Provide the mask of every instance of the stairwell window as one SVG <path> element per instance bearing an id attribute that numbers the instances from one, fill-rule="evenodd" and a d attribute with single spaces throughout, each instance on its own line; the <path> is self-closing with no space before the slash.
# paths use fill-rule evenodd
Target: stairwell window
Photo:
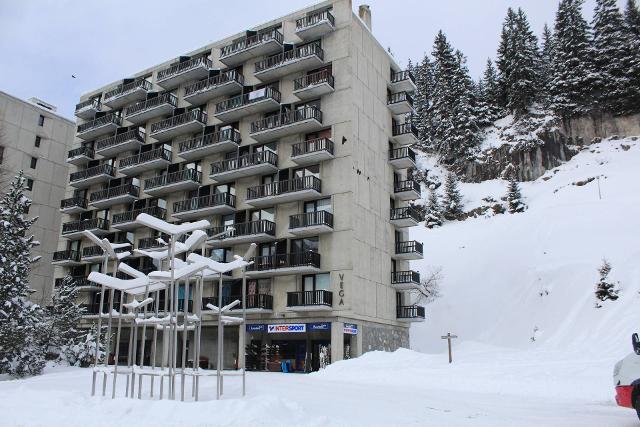
<path id="1" fill-rule="evenodd" d="M 39 115 L 38 124 L 38 126 L 44 126 L 45 116 L 41 115 Z"/>
<path id="2" fill-rule="evenodd" d="M 32 169 L 36 169 L 38 158 L 34 157 L 31 158 L 30 167 Z"/>
<path id="3" fill-rule="evenodd" d="M 26 189 L 29 191 L 33 191 L 34 181 L 34 180 L 30 178 L 26 178 Z"/>
<path id="4" fill-rule="evenodd" d="M 35 141 L 34 143 L 35 147 L 40 147 L 41 143 L 41 138 L 40 136 L 36 136 Z"/>

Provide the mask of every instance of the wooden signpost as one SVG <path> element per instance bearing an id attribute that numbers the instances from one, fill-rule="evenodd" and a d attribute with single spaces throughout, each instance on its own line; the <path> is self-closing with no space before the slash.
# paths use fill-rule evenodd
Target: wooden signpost
<path id="1" fill-rule="evenodd" d="M 452 333 L 447 333 L 447 335 L 443 336 L 441 336 L 441 339 L 446 339 L 448 342 L 448 349 L 449 363 L 452 363 L 452 346 L 451 342 L 453 338 L 454 339 L 459 338 L 455 335 L 450 334 Z"/>

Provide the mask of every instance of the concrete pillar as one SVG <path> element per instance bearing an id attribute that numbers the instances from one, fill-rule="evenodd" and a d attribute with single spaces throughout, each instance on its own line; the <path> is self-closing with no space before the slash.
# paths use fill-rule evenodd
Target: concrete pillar
<path id="1" fill-rule="evenodd" d="M 335 322 L 335 321 L 331 323 L 331 362 L 333 363 L 338 361 L 343 360 L 344 352 L 343 322 Z"/>
<path id="2" fill-rule="evenodd" d="M 355 349 L 354 353 L 356 353 L 351 356 L 354 357 L 358 357 L 362 355 L 363 353 L 363 326 L 362 324 L 358 324 L 358 331 L 357 335 L 354 336 L 355 342 Z"/>

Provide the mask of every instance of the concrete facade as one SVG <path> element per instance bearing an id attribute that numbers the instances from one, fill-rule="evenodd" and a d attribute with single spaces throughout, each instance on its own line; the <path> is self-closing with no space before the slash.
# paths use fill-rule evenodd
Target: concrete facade
<path id="1" fill-rule="evenodd" d="M 33 255 L 41 257 L 40 261 L 33 265 L 29 285 L 36 291 L 32 296 L 33 300 L 42 305 L 47 305 L 51 296 L 53 274 L 52 257 L 58 246 L 61 217 L 60 208 L 60 200 L 64 197 L 68 176 L 67 153 L 74 140 L 75 127 L 73 122 L 57 114 L 52 110 L 32 102 L 22 100 L 0 91 L 0 145 L 4 150 L 0 167 L 1 172 L 0 183 L 3 190 L 7 188 L 11 180 L 22 170 L 26 177 L 33 180 L 32 190 L 26 192 L 33 202 L 28 216 L 37 216 L 38 220 L 31 229 L 35 237 L 41 244 L 32 251 Z M 32 158 L 37 158 L 35 168 L 31 168 Z M 41 126 L 39 120 L 42 115 L 44 119 Z M 39 136 L 39 148 L 35 143 Z"/>
<path id="2" fill-rule="evenodd" d="M 79 172 L 95 165 L 113 165 L 116 170 L 111 181 L 91 185 L 79 193 L 77 184 L 70 183 L 65 197 L 91 199 L 94 192 L 123 185 L 125 179 L 136 188 L 135 200 L 152 200 L 146 180 L 167 172 L 167 167 L 190 169 L 203 173 L 192 191 L 168 191 L 152 203 L 166 209 L 158 214 L 177 222 L 205 218 L 217 227 L 234 222 L 237 234 L 246 221 L 256 222 L 241 242 L 231 240 L 210 242 L 213 249 L 228 248 L 227 256 L 244 253 L 251 241 L 261 240 L 254 269 L 247 272 L 259 294 L 267 294 L 269 301 L 252 310 L 247 323 L 254 325 L 303 323 L 309 325 L 331 323 L 324 330 L 308 331 L 307 342 L 330 342 L 332 361 L 344 358 L 344 342 L 349 342 L 351 356 L 370 350 L 389 350 L 408 345 L 408 322 L 424 320 L 424 308 L 409 305 L 408 291 L 419 283 L 419 276 L 411 275 L 408 259 L 422 258 L 421 244 L 405 245 L 412 216 L 403 211 L 401 224 L 391 221 L 420 191 L 398 191 L 396 181 L 405 182 L 412 152 L 408 146 L 417 138 L 404 113 L 395 114 L 388 101 L 399 87 L 415 87 L 408 73 L 403 73 L 352 8 L 351 0 L 325 1 L 188 53 L 183 61 L 205 55 L 210 76 L 233 71 L 243 76 L 243 84 L 227 93 L 193 101 L 191 86 L 208 75 L 188 78 L 176 85 L 165 82 L 168 71 L 177 61 L 162 63 L 129 77 L 147 80 L 141 102 L 152 92 L 170 93 L 176 104 L 167 113 L 141 121 L 142 144 L 170 150 L 171 166 L 163 166 L 125 177 L 119 161 L 136 154 L 139 148 L 101 156 L 98 147 L 105 145 L 79 133 L 75 144 L 93 150 L 95 155 L 75 167 Z M 114 110 L 121 118 L 120 126 L 134 129 L 126 106 L 110 108 L 107 93 L 127 81 L 121 81 L 83 95 L 78 106 L 79 126 Z M 223 131 L 231 125 L 242 142 L 217 152 L 193 154 L 186 151 L 187 142 L 210 132 Z M 158 142 L 157 123 L 187 111 L 207 113 L 203 124 Z M 113 216 L 135 209 L 131 202 L 111 204 L 107 211 L 93 207 L 90 200 L 86 211 L 65 216 L 65 223 L 97 217 L 109 220 L 102 233 L 118 232 Z M 197 209 L 202 199 L 207 204 L 209 194 L 231 192 L 233 218 Z M 92 265 L 81 256 L 79 262 L 61 262 L 58 278 L 72 270 L 76 276 L 86 275 L 91 268 L 99 269 L 98 260 Z M 90 243 L 63 232 L 58 249 L 82 252 Z M 249 333 L 246 339 L 267 342 L 295 339 L 294 334 L 258 333 Z M 233 49 L 266 34 L 265 41 L 258 46 L 276 45 L 270 52 L 246 53 L 251 49 Z M 133 229 L 130 235 L 113 235 L 117 239 L 127 239 L 138 248 L 141 239 L 155 236 L 149 229 Z M 364 347 L 361 333 L 364 327 L 392 332 L 393 338 L 370 338 Z M 273 104 L 257 111 L 265 87 L 279 91 L 280 100 L 266 99 Z M 217 105 L 242 94 L 249 100 L 231 112 Z M 299 144 L 317 160 L 304 162 L 292 146 Z M 88 283 L 82 296 L 88 305 L 95 298 L 96 289 Z M 359 333 L 344 340 L 343 324 L 357 325 Z M 230 298 L 237 289 L 239 276 L 225 282 Z M 92 98 L 96 100 L 96 116 L 81 112 Z M 290 228 L 292 217 L 303 218 L 301 227 Z M 205 297 L 216 296 L 215 286 L 207 286 Z M 193 198 L 186 213 L 179 202 Z M 328 139 L 331 146 L 321 146 L 314 142 Z M 283 43 L 271 41 L 275 30 Z M 393 109 L 410 102 L 393 102 Z M 215 348 L 215 343 L 205 343 L 203 348 Z M 113 130 L 97 139 L 115 135 Z M 230 171 L 238 176 L 224 178 Z"/>

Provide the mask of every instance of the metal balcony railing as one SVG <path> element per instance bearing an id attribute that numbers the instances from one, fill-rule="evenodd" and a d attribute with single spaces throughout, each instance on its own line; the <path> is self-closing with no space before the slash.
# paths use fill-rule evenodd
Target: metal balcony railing
<path id="1" fill-rule="evenodd" d="M 94 150 L 88 146 L 83 146 L 70 150 L 68 153 L 68 159 L 69 159 L 80 156 L 85 156 L 91 158 L 95 157 L 94 156 Z"/>
<path id="2" fill-rule="evenodd" d="M 423 254 L 423 243 L 416 241 L 400 241 L 395 243 L 395 254 L 407 254 L 414 253 Z"/>
<path id="3" fill-rule="evenodd" d="M 101 229 L 107 231 L 109 230 L 109 221 L 102 218 L 94 218 L 90 219 L 82 220 L 64 223 L 62 229 L 62 235 L 78 232 L 86 230 L 97 229 Z"/>
<path id="4" fill-rule="evenodd" d="M 52 258 L 53 262 L 68 261 L 72 261 L 79 262 L 80 258 L 79 252 L 74 250 L 60 250 L 62 251 L 57 251 L 53 253 L 53 257 Z"/>
<path id="5" fill-rule="evenodd" d="M 316 290 L 312 291 L 287 292 L 287 307 L 304 306 L 332 306 L 332 292 L 325 290 Z"/>
<path id="6" fill-rule="evenodd" d="M 80 304 L 81 307 L 85 309 L 84 315 L 96 315 L 100 314 L 100 303 L 98 302 L 96 303 L 84 304 Z M 110 305 L 106 296 L 102 308 L 102 313 L 108 313 Z M 113 300 L 113 309 L 119 312 L 120 306 L 120 302 Z"/>
<path id="7" fill-rule="evenodd" d="M 413 107 L 413 99 L 411 95 L 410 95 L 406 92 L 399 92 L 397 93 L 389 94 L 387 104 L 394 104 L 402 102 L 406 102 L 411 106 Z"/>
<path id="8" fill-rule="evenodd" d="M 408 70 L 403 70 L 405 71 L 401 71 L 392 73 L 391 79 L 391 83 L 395 83 L 406 80 L 411 80 L 415 85 L 415 78 L 413 74 Z"/>
<path id="9" fill-rule="evenodd" d="M 394 193 L 396 193 L 408 191 L 414 191 L 418 193 L 422 192 L 420 191 L 420 185 L 416 182 L 412 180 L 402 180 L 404 181 L 400 181 L 394 182 Z"/>
<path id="10" fill-rule="evenodd" d="M 89 99 L 76 104 L 75 111 L 77 112 L 81 110 L 90 108 L 99 109 L 100 107 L 100 100 L 96 98 L 92 99 Z"/>
<path id="11" fill-rule="evenodd" d="M 142 238 L 138 240 L 138 249 L 144 250 L 145 249 L 149 249 L 163 247 L 164 245 L 157 241 L 158 237 L 145 237 L 147 238 Z"/>
<path id="12" fill-rule="evenodd" d="M 269 310 L 273 309 L 273 296 L 268 294 L 247 294 L 246 309 L 260 309 Z M 242 303 L 242 295 L 236 295 L 226 296 L 222 295 L 222 305 L 225 306 L 236 300 L 240 300 Z M 217 306 L 219 302 L 218 296 L 214 297 L 203 298 L 203 308 L 210 303 Z M 242 310 L 242 304 L 239 304 L 231 310 Z"/>
<path id="13" fill-rule="evenodd" d="M 416 158 L 415 151 L 408 147 L 400 147 L 402 148 L 393 149 L 389 150 L 389 160 L 398 160 L 404 158 L 410 158 L 415 164 Z"/>
<path id="14" fill-rule="evenodd" d="M 214 175 L 245 168 L 262 164 L 270 164 L 277 167 L 278 155 L 270 151 L 262 151 L 220 161 L 211 163 L 211 175 Z"/>
<path id="15" fill-rule="evenodd" d="M 98 140 L 95 143 L 95 149 L 97 152 L 129 141 L 136 140 L 144 144 L 144 134 L 138 129 L 134 129 L 119 134 L 114 136 L 109 137 Z"/>
<path id="16" fill-rule="evenodd" d="M 268 87 L 242 95 L 238 95 L 216 104 L 216 114 L 221 113 L 254 103 L 267 99 L 272 99 L 278 103 L 280 103 L 281 95 L 279 91 L 271 87 Z"/>
<path id="17" fill-rule="evenodd" d="M 214 87 L 222 85 L 226 83 L 234 81 L 242 86 L 244 83 L 244 76 L 236 70 L 231 70 L 201 81 L 191 84 L 185 87 L 185 98 L 196 93 L 206 91 Z"/>
<path id="18" fill-rule="evenodd" d="M 105 174 L 115 177 L 115 168 L 108 164 L 104 164 L 96 166 L 87 169 L 71 173 L 70 176 L 70 182 L 74 182 L 82 180 L 93 177 L 98 175 Z"/>
<path id="19" fill-rule="evenodd" d="M 318 138 L 314 139 L 308 140 L 302 142 L 296 143 L 292 145 L 292 157 L 295 157 L 307 154 L 314 153 L 322 151 L 326 151 L 333 155 L 334 153 L 334 145 L 333 141 L 327 138 Z"/>
<path id="20" fill-rule="evenodd" d="M 416 127 L 411 123 L 404 123 L 402 124 L 394 125 L 392 128 L 392 135 L 394 136 L 398 136 L 411 133 L 415 135 L 416 139 L 418 136 L 418 131 Z"/>
<path id="21" fill-rule="evenodd" d="M 112 123 L 121 126 L 121 118 L 113 113 L 110 113 L 103 116 L 88 122 L 82 124 L 77 127 L 77 133 L 79 134 L 104 125 Z"/>
<path id="22" fill-rule="evenodd" d="M 171 151 L 161 147 L 159 148 L 132 156 L 124 158 L 119 161 L 119 168 L 121 169 L 141 164 L 155 160 L 163 159 L 167 161 L 171 161 Z"/>
<path id="23" fill-rule="evenodd" d="M 305 176 L 305 177 L 275 182 L 254 187 L 247 188 L 247 200 L 257 199 L 265 197 L 276 196 L 282 194 L 305 190 L 314 190 L 321 193 L 321 180 L 314 176 Z"/>
<path id="24" fill-rule="evenodd" d="M 194 169 L 185 169 L 183 170 L 146 179 L 144 187 L 147 190 L 177 183 L 185 181 L 193 181 L 201 184 L 202 173 Z"/>
<path id="25" fill-rule="evenodd" d="M 177 97 L 171 93 L 165 93 L 135 104 L 131 105 L 126 109 L 125 116 L 130 116 L 139 113 L 143 111 L 149 110 L 165 103 L 175 107 L 177 106 Z"/>
<path id="26" fill-rule="evenodd" d="M 235 207 L 235 201 L 236 199 L 234 195 L 227 193 L 218 193 L 218 194 L 196 197 L 179 201 L 173 203 L 173 212 L 178 213 L 198 210 L 211 207 L 227 205 L 231 207 Z"/>
<path id="27" fill-rule="evenodd" d="M 277 67 L 283 64 L 307 57 L 315 55 L 322 61 L 324 57 L 324 53 L 319 44 L 320 43 L 312 43 L 281 53 L 277 54 L 255 63 L 255 72 L 257 73 Z"/>
<path id="28" fill-rule="evenodd" d="M 240 132 L 233 128 L 229 128 L 223 130 L 197 137 L 184 141 L 179 144 L 179 153 L 190 151 L 216 144 L 216 143 L 224 141 L 230 141 L 240 145 L 241 139 Z"/>
<path id="29" fill-rule="evenodd" d="M 230 226 L 220 226 L 207 229 L 207 233 L 210 237 L 221 233 L 227 230 L 230 230 L 224 235 L 219 237 L 218 240 L 223 240 L 229 238 L 233 238 L 243 236 L 247 236 L 259 234 L 267 234 L 275 237 L 275 223 L 268 220 L 258 220 L 244 223 L 237 223 Z M 233 231 L 228 229 L 233 228 Z"/>
<path id="30" fill-rule="evenodd" d="M 66 199 L 62 199 L 60 205 L 60 209 L 66 209 L 76 207 L 87 209 L 87 199 L 82 197 L 78 196 Z"/>
<path id="31" fill-rule="evenodd" d="M 335 24 L 335 19 L 329 10 L 326 10 L 318 12 L 312 14 L 296 20 L 296 31 L 315 25 L 320 22 L 327 20 L 334 26 Z"/>
<path id="32" fill-rule="evenodd" d="M 283 36 L 281 32 L 276 29 L 270 31 L 260 32 L 254 35 L 242 38 L 226 46 L 222 47 L 220 57 L 222 59 L 245 50 L 269 40 L 274 40 L 281 44 L 283 43 Z"/>
<path id="33" fill-rule="evenodd" d="M 82 258 L 97 257 L 103 256 L 104 255 L 104 251 L 101 246 L 94 245 L 96 246 L 92 246 L 84 247 L 82 250 Z"/>
<path id="34" fill-rule="evenodd" d="M 94 285 L 94 283 L 89 281 L 86 276 L 77 275 L 79 276 L 71 276 L 72 279 L 75 286 L 78 287 L 89 286 Z M 66 277 L 61 277 L 63 278 L 56 278 L 54 284 L 56 288 L 61 286 L 65 278 Z"/>
<path id="35" fill-rule="evenodd" d="M 396 271 L 391 273 L 391 284 L 417 283 L 415 284 L 420 283 L 420 273 L 413 271 Z"/>
<path id="36" fill-rule="evenodd" d="M 332 74 L 327 70 L 323 70 L 318 72 L 317 72 L 303 76 L 294 80 L 294 91 L 300 90 L 308 87 L 318 85 L 323 83 L 327 83 L 332 87 L 334 87 L 334 78 Z"/>
<path id="37" fill-rule="evenodd" d="M 304 121 L 310 119 L 314 119 L 321 123 L 322 123 L 322 113 L 319 108 L 312 106 L 307 106 L 302 108 L 293 110 L 283 114 L 271 116 L 251 123 L 251 128 L 250 133 L 255 133 L 267 130 L 274 129 L 298 122 Z"/>
<path id="38" fill-rule="evenodd" d="M 415 208 L 411 206 L 405 206 L 407 207 L 392 208 L 390 212 L 390 219 L 395 220 L 412 219 L 418 222 L 423 220 L 422 216 L 419 211 Z"/>
<path id="39" fill-rule="evenodd" d="M 147 91 L 151 90 L 152 86 L 151 82 L 143 79 L 135 80 L 135 81 L 120 85 L 104 94 L 103 99 L 104 103 L 108 102 L 113 99 L 126 94 L 134 91 L 139 88 L 141 88 Z"/>
<path id="40" fill-rule="evenodd" d="M 112 225 L 116 226 L 116 225 L 135 221 L 138 215 L 142 213 L 148 214 L 157 218 L 165 220 L 166 216 L 166 209 L 156 206 L 144 207 L 146 208 L 137 209 L 113 215 L 112 220 Z"/>
<path id="41" fill-rule="evenodd" d="M 291 215 L 289 219 L 289 229 L 293 229 L 305 227 L 326 225 L 327 226 L 333 228 L 333 213 L 326 211 L 316 211 L 314 212 L 309 212 L 295 215 Z"/>
<path id="42" fill-rule="evenodd" d="M 212 62 L 205 56 L 202 56 L 194 58 L 173 65 L 163 70 L 160 70 L 157 75 L 157 82 L 160 83 L 163 81 L 173 77 L 177 75 L 195 68 L 199 66 L 203 65 L 210 69 Z"/>
<path id="43" fill-rule="evenodd" d="M 425 319 L 425 307 L 421 306 L 413 305 L 408 306 L 397 306 L 397 319 L 412 319 L 416 318 Z"/>
<path id="44" fill-rule="evenodd" d="M 251 259 L 255 262 L 247 267 L 247 271 L 263 271 L 283 268 L 300 267 L 311 267 L 320 268 L 320 254 L 313 251 L 307 251 L 303 252 L 280 254 L 265 256 L 258 256 Z"/>
<path id="45" fill-rule="evenodd" d="M 151 128 L 151 134 L 157 133 L 192 121 L 198 121 L 204 124 L 208 123 L 207 122 L 207 114 L 199 109 L 195 109 L 179 115 L 171 117 L 167 119 L 153 124 Z"/>
<path id="46" fill-rule="evenodd" d="M 93 202 L 105 200 L 122 196 L 128 196 L 139 197 L 139 186 L 131 184 L 126 184 L 101 190 L 90 194 L 90 203 Z"/>

